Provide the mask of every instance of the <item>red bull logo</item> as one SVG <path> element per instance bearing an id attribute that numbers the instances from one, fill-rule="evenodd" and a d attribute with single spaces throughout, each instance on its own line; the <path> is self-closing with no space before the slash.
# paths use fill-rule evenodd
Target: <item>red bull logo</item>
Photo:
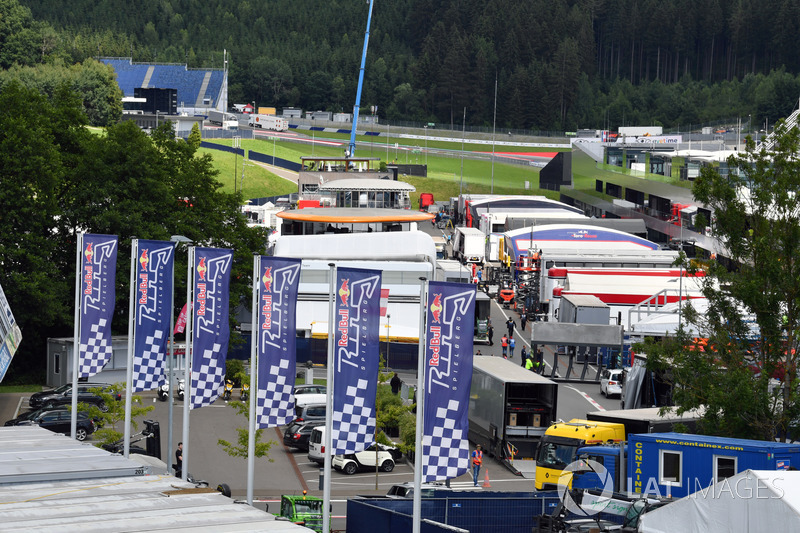
<path id="1" fill-rule="evenodd" d="M 148 255 L 148 249 L 143 249 L 139 259 L 142 271 L 147 271 L 147 266 L 149 262 Z"/>
<path id="2" fill-rule="evenodd" d="M 85 256 L 86 262 L 91 264 L 92 263 L 93 255 L 94 255 L 93 248 L 93 243 L 87 243 L 84 254 Z"/>
<path id="3" fill-rule="evenodd" d="M 265 292 L 271 292 L 271 284 L 273 280 L 272 273 L 272 267 L 267 267 L 264 271 L 262 278 L 263 287 Z"/>
<path id="4" fill-rule="evenodd" d="M 342 305 L 346 306 L 348 304 L 348 300 L 350 293 L 349 286 L 348 288 L 349 283 L 349 279 L 343 279 L 342 283 L 338 293 L 341 300 Z"/>
<path id="5" fill-rule="evenodd" d="M 197 269 L 197 273 L 199 277 L 200 281 L 206 281 L 206 274 L 207 270 L 206 263 L 206 257 L 201 257 L 198 264 Z"/>
<path id="6" fill-rule="evenodd" d="M 433 321 L 439 323 L 441 322 L 441 315 L 443 308 L 441 301 L 441 292 L 434 295 L 433 301 L 430 305 L 430 309 L 432 316 Z"/>

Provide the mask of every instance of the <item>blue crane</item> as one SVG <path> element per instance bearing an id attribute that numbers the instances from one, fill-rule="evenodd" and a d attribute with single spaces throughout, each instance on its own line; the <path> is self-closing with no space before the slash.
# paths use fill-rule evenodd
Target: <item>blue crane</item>
<path id="1" fill-rule="evenodd" d="M 364 75 L 369 38 L 371 19 L 373 8 L 374 0 L 368 0 L 369 4 L 369 11 L 366 29 L 360 69 L 358 82 L 356 99 L 353 110 L 353 119 L 349 146 L 346 154 L 347 158 L 355 156 L 356 138 L 356 132 L 357 128 L 360 104 Z"/>

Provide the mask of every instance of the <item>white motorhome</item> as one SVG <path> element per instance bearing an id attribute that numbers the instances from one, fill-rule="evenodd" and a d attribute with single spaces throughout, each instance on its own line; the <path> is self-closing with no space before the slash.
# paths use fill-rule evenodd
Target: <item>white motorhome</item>
<path id="1" fill-rule="evenodd" d="M 485 243 L 486 237 L 482 231 L 476 228 L 462 227 L 455 227 L 455 232 L 453 238 L 453 252 L 455 258 L 464 263 L 483 263 L 485 255 Z"/>

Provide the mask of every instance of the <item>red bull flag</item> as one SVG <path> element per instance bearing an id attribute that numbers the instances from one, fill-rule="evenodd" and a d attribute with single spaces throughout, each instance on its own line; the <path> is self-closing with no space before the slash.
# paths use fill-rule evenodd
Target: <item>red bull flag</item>
<path id="1" fill-rule="evenodd" d="M 191 317 L 192 321 L 192 367 L 191 408 L 197 408 L 209 405 L 217 398 L 226 370 L 226 363 L 230 331 L 229 326 L 229 288 L 233 254 L 231 250 L 211 248 L 196 248 L 193 272 L 193 301 Z"/>
<path id="2" fill-rule="evenodd" d="M 136 286 L 135 300 L 131 303 L 134 307 L 133 375 L 132 392 L 152 390 L 166 381 L 164 372 L 170 324 L 173 295 L 174 252 L 176 243 L 172 242 L 145 240 L 138 240 L 135 250 L 138 255 L 135 278 L 133 282 Z"/>
<path id="3" fill-rule="evenodd" d="M 335 323 L 330 326 L 334 329 L 334 381 L 332 427 L 332 451 L 333 455 L 361 452 L 373 443 L 376 423 L 375 403 L 379 362 L 379 334 L 381 271 L 349 268 L 337 268 L 334 310 Z"/>
<path id="4" fill-rule="evenodd" d="M 256 420 L 259 428 L 275 427 L 290 423 L 295 417 L 293 392 L 296 373 L 296 306 L 302 260 L 260 256 L 255 258 L 257 271 L 259 275 L 256 298 L 258 305 L 258 329 L 253 338 L 257 343 L 258 367 Z"/>
<path id="5" fill-rule="evenodd" d="M 468 421 L 469 395 L 472 377 L 474 325 L 476 287 L 470 284 L 439 282 L 430 282 L 428 287 L 427 310 L 425 325 L 425 389 L 423 435 L 423 482 L 452 479 L 466 472 L 469 468 Z"/>
<path id="6" fill-rule="evenodd" d="M 83 248 L 81 254 L 81 270 L 79 307 L 80 335 L 79 366 L 79 377 L 90 377 L 99 373 L 111 357 L 112 353 L 111 332 L 111 323 L 115 305 L 115 289 L 118 236 L 87 234 L 83 236 Z"/>

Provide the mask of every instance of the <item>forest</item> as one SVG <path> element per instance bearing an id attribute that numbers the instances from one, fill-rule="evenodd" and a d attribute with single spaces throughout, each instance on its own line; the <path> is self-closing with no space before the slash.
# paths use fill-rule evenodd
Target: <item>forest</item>
<path id="1" fill-rule="evenodd" d="M 737 0 L 663 0 L 374 0 L 361 113 L 375 105 L 381 120 L 461 124 L 464 108 L 469 125 L 534 130 L 573 131 L 580 128 L 614 128 L 624 125 L 660 125 L 669 130 L 700 124 L 731 123 L 738 117 L 752 116 L 751 129 L 760 129 L 791 113 L 800 96 L 800 57 L 795 50 L 800 28 L 800 3 L 792 0 Z M 0 67 L 41 62 L 81 63 L 92 57 L 132 57 L 133 61 L 186 63 L 189 68 L 223 68 L 227 53 L 230 84 L 228 101 L 270 106 L 352 112 L 369 6 L 364 0 L 246 0 L 130 2 L 119 0 L 73 0 L 67 4 L 42 0 L 0 0 L 0 12 L 15 8 L 27 12 L 29 19 L 21 25 L 0 22 L 32 45 L 28 50 L 16 50 L 13 38 L 0 38 Z"/>

